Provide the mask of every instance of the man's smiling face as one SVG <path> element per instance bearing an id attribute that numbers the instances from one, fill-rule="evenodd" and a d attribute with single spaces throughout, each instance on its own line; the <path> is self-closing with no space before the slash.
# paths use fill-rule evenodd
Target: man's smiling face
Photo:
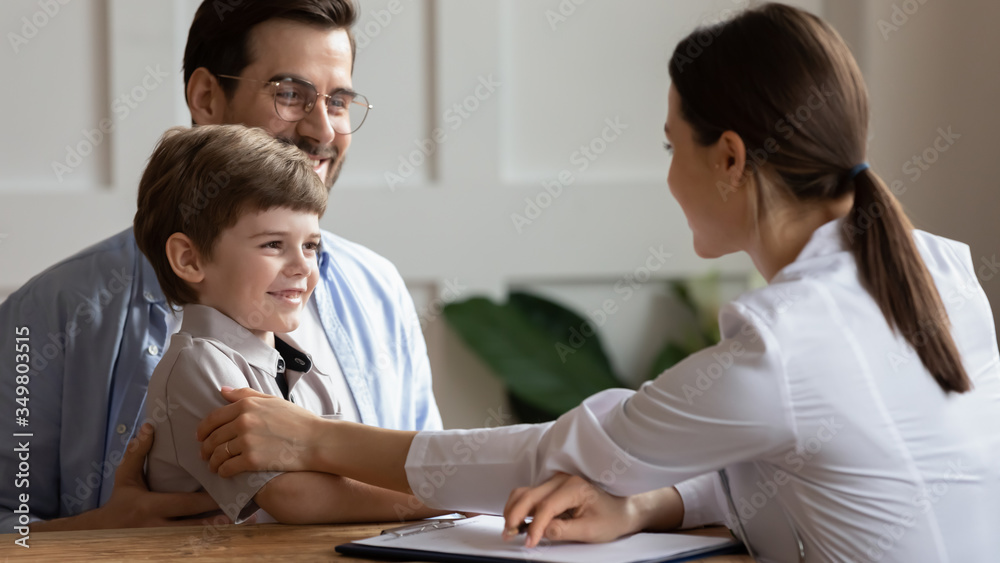
<path id="1" fill-rule="evenodd" d="M 319 93 L 329 94 L 341 89 L 352 90 L 352 53 L 350 40 L 346 29 L 330 29 L 287 20 L 272 19 L 255 26 L 250 34 L 249 53 L 251 62 L 239 76 L 250 80 L 239 80 L 235 91 L 227 104 L 223 118 L 224 123 L 236 123 L 263 128 L 271 134 L 300 148 L 315 161 L 315 170 L 329 190 L 338 176 L 351 140 L 351 135 L 342 135 L 334 131 L 323 100 L 317 100 L 315 108 L 299 122 L 283 121 L 275 112 L 272 86 L 261 83 L 291 77 L 311 83 Z"/>

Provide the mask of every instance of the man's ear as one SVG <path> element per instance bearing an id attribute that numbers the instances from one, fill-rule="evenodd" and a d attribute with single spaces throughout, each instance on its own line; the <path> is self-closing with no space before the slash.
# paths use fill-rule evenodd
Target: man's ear
<path id="1" fill-rule="evenodd" d="M 224 114 L 228 104 L 225 94 L 214 75 L 204 67 L 199 67 L 192 74 L 188 82 L 186 90 L 189 112 L 194 123 L 200 125 L 217 125 L 223 123 Z"/>
<path id="2" fill-rule="evenodd" d="M 746 147 L 741 137 L 733 131 L 724 131 L 716 144 L 716 150 L 714 156 L 716 166 L 725 176 L 732 187 L 737 188 L 742 185 L 746 170 Z"/>
<path id="3" fill-rule="evenodd" d="M 204 278 L 204 262 L 199 252 L 189 237 L 182 233 L 173 233 L 166 242 L 166 254 L 172 269 L 177 276 L 189 284 L 199 284 Z"/>

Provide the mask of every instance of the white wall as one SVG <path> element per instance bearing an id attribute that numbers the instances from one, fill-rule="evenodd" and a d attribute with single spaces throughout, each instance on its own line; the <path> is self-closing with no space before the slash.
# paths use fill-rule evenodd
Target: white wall
<path id="1" fill-rule="evenodd" d="M 892 23 L 893 3 L 883 1 L 866 4 L 868 67 L 867 75 L 872 93 L 875 135 L 871 147 L 872 161 L 887 180 L 901 180 L 907 190 L 900 197 L 918 227 L 968 243 L 983 286 L 993 306 L 995 320 L 1000 312 L 1000 237 L 1000 181 L 997 174 L 1000 122 L 1000 35 L 995 28 L 1000 20 L 1000 3 L 982 0 L 925 0 L 913 14 L 896 15 L 898 31 L 879 32 L 878 19 Z M 938 140 L 941 129 L 956 136 L 950 146 Z M 935 162 L 922 164 L 913 162 L 914 157 Z M 943 153 L 934 148 L 936 142 L 939 148 L 948 147 Z"/>
<path id="2" fill-rule="evenodd" d="M 607 299 L 615 282 L 644 263 L 652 245 L 672 254 L 638 295 L 600 329 L 617 369 L 631 379 L 643 373 L 657 346 L 674 329 L 661 281 L 718 269 L 737 279 L 751 269 L 747 259 L 704 262 L 693 255 L 686 223 L 664 184 L 669 161 L 660 144 L 668 81 L 665 65 L 676 42 L 696 25 L 744 4 L 743 0 L 478 0 L 402 0 L 397 14 L 388 13 L 389 0 L 363 0 L 355 84 L 377 107 L 354 141 L 345 171 L 333 195 L 323 227 L 370 246 L 396 263 L 410 287 L 424 321 L 437 394 L 447 426 L 479 426 L 503 401 L 501 386 L 447 328 L 438 313 L 442 299 L 482 294 L 500 297 L 511 287 L 536 290 L 585 311 Z M 73 0 L 22 45 L 0 47 L 0 65 L 24 87 L 0 89 L 10 126 L 0 144 L 0 291 L 3 296 L 49 264 L 129 225 L 134 208 L 135 184 L 157 136 L 170 125 L 186 124 L 179 63 L 195 0 Z M 906 178 L 902 162 L 931 145 L 936 128 L 950 125 L 963 137 L 903 197 L 919 225 L 972 243 L 976 257 L 996 253 L 992 215 L 999 196 L 992 192 L 990 133 L 996 129 L 998 35 L 987 28 L 998 16 L 996 5 L 968 0 L 927 0 L 903 27 L 884 41 L 876 21 L 890 16 L 893 2 L 861 0 L 803 0 L 796 3 L 828 16 L 856 48 L 871 85 L 876 117 L 871 162 L 887 179 Z M 106 116 L 117 128 L 60 183 L 51 169 Z M 0 31 L 16 33 L 41 9 L 35 0 L 0 3 Z M 576 152 L 580 146 L 597 142 L 609 118 L 629 125 L 585 170 Z M 428 158 L 414 152 L 437 128 L 448 134 Z M 170 74 L 163 82 L 139 92 L 151 66 Z M 136 93 L 144 94 L 123 119 L 114 100 Z M 562 174 L 574 182 L 550 199 L 544 190 Z M 983 280 L 995 303 L 1000 299 L 1000 281 Z M 519 230 L 511 220 L 514 213 L 532 219 Z M 539 217 L 528 216 L 529 201 L 543 205 Z M 491 77 L 499 84 L 490 91 L 476 88 Z M 470 104 L 465 118 L 455 104 Z M 387 173 L 406 178 L 398 185 Z"/>

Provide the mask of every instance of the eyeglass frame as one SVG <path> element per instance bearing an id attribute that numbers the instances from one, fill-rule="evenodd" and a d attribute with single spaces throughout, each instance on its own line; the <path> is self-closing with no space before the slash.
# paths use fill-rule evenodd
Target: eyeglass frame
<path id="1" fill-rule="evenodd" d="M 305 80 L 289 76 L 276 80 L 261 80 L 222 74 L 216 74 L 217 78 L 226 78 L 236 80 L 255 82 L 273 86 L 272 99 L 276 115 L 284 121 L 290 123 L 297 123 L 310 114 L 317 104 L 319 97 L 325 98 L 324 105 L 329 108 L 329 102 L 336 94 L 345 92 L 353 95 L 351 102 L 364 106 L 366 110 L 361 122 L 351 131 L 347 133 L 334 130 L 337 134 L 350 135 L 359 130 L 367 118 L 368 113 L 375 107 L 369 102 L 366 96 L 347 88 L 340 88 L 332 94 L 326 94 L 319 92 L 315 85 Z M 278 110 L 277 89 L 284 81 L 310 87 L 316 95 L 302 117 L 296 120 L 288 120 L 281 116 L 281 112 Z M 358 97 L 363 98 L 364 102 L 357 102 Z"/>

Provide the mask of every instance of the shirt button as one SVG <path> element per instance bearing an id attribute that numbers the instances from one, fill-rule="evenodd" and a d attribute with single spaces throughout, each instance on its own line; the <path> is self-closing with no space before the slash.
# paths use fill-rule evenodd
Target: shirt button
<path id="1" fill-rule="evenodd" d="M 126 433 L 128 429 L 126 425 L 122 424 L 119 424 L 116 429 L 117 433 L 121 435 Z"/>
<path id="2" fill-rule="evenodd" d="M 143 294 L 144 298 L 148 301 L 151 302 L 155 301 L 155 298 L 153 294 L 149 291 L 145 291 Z"/>
<path id="3" fill-rule="evenodd" d="M 150 345 L 147 349 L 147 353 L 152 356 L 156 356 L 158 354 L 159 350 L 158 346 L 154 345 Z"/>

